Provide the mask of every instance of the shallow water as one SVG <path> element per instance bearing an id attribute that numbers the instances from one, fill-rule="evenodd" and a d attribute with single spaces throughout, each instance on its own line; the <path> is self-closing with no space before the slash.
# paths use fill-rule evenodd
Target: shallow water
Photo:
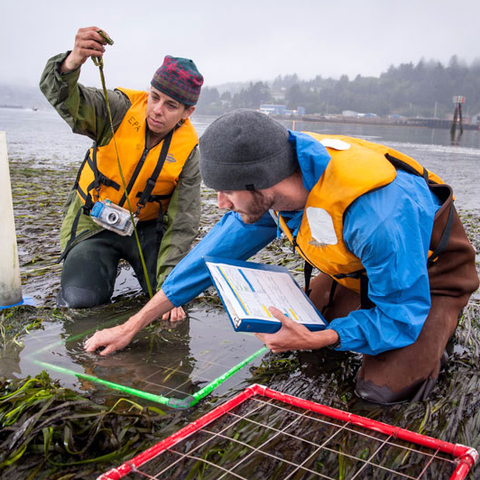
<path id="1" fill-rule="evenodd" d="M 163 327 L 149 328 L 140 333 L 128 347 L 114 355 L 104 357 L 84 352 L 83 343 L 97 329 L 110 327 L 127 320 L 136 310 L 129 310 L 123 313 L 114 312 L 106 315 L 97 309 L 69 319 L 61 316 L 43 321 L 41 330 L 33 330 L 21 339 L 22 347 L 11 345 L 9 352 L 4 354 L 0 369 L 0 376 L 10 378 L 24 378 L 28 375 L 34 376 L 47 368 L 52 379 L 59 380 L 62 386 L 81 392 L 93 393 L 95 397 L 104 397 L 117 392 L 97 383 L 74 374 L 89 375 L 114 384 L 165 397 L 183 399 L 196 392 L 262 348 L 262 344 L 251 334 L 235 333 L 220 309 L 190 308 L 188 318 L 176 325 L 165 323 Z M 241 385 L 249 375 L 249 369 L 258 365 L 262 359 L 261 354 L 218 388 L 218 395 L 230 388 Z"/>

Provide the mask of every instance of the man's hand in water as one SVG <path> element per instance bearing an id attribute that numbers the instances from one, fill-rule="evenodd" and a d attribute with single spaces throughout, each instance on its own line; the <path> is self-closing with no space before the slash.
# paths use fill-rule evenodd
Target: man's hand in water
<path id="1" fill-rule="evenodd" d="M 186 316 L 185 312 L 182 307 L 174 307 L 173 309 L 163 315 L 162 320 L 169 320 L 172 322 L 178 321 L 184 319 Z"/>
<path id="2" fill-rule="evenodd" d="M 132 340 L 136 333 L 155 320 L 160 318 L 174 322 L 182 319 L 186 316 L 182 307 L 175 307 L 168 299 L 160 289 L 140 311 L 131 317 L 124 324 L 98 331 L 90 338 L 85 343 L 84 349 L 88 352 L 93 352 L 102 349 L 99 353 L 104 356 L 114 352 L 127 346 Z"/>
<path id="3" fill-rule="evenodd" d="M 94 352 L 102 348 L 104 348 L 98 353 L 103 356 L 104 356 L 126 347 L 130 343 L 137 331 L 133 330 L 129 331 L 126 327 L 127 323 L 102 330 L 97 332 L 85 342 L 85 350 L 88 352 Z"/>

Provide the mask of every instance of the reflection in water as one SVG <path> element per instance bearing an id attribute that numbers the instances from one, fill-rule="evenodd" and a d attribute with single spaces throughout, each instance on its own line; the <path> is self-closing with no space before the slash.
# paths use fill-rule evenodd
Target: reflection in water
<path id="1" fill-rule="evenodd" d="M 97 354 L 86 353 L 83 348 L 84 341 L 96 330 L 126 321 L 133 311 L 100 318 L 98 312 L 80 319 L 44 322 L 44 330 L 34 332 L 23 339 L 23 348 L 15 350 L 14 354 L 8 353 L 9 362 L 2 363 L 2 374 L 9 377 L 14 376 L 36 375 L 46 367 L 52 377 L 59 380 L 63 386 L 80 391 L 91 391 L 97 396 L 108 396 L 108 388 L 97 383 L 76 377 L 75 372 L 145 392 L 170 398 L 183 399 L 194 393 L 258 350 L 262 346 L 253 335 L 235 333 L 223 310 L 205 312 L 199 309 L 191 309 L 189 317 L 175 326 L 160 321 L 141 331 L 127 348 L 110 356 L 102 357 Z M 220 392 L 240 383 L 248 376 L 248 369 L 242 369 L 220 387 Z M 58 372 L 59 367 L 67 372 Z M 259 359 L 251 363 L 258 365 Z"/>
<path id="2" fill-rule="evenodd" d="M 19 366 L 20 362 L 20 356 L 22 347 L 12 342 L 8 342 L 6 346 L 0 351 L 0 377 L 9 378 L 22 378 L 21 371 Z"/>
<path id="3" fill-rule="evenodd" d="M 173 327 L 163 328 L 158 324 L 146 329 L 139 333 L 132 343 L 126 348 L 116 354 L 103 357 L 97 354 L 86 353 L 83 348 L 84 341 L 89 335 L 84 333 L 89 321 L 95 322 L 95 327 L 100 328 L 98 320 L 94 318 L 90 320 L 65 324 L 65 332 L 67 336 L 65 342 L 66 353 L 71 361 L 82 367 L 84 373 L 115 383 L 139 390 L 162 395 L 172 396 L 171 391 L 178 391 L 181 397 L 186 396 L 191 388 L 190 376 L 195 360 L 191 357 L 189 347 L 190 339 L 188 318 Z M 131 312 L 115 319 L 120 323 L 125 322 L 131 314 Z M 95 386 L 87 381 L 83 381 L 83 388 L 87 389 Z M 177 371 L 177 375 L 172 374 Z"/>

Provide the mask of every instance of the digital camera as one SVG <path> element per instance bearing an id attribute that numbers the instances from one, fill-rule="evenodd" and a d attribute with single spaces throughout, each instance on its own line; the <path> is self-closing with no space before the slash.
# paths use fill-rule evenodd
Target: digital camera
<path id="1" fill-rule="evenodd" d="M 113 203 L 108 199 L 104 201 L 96 201 L 90 213 L 92 220 L 106 229 L 113 231 L 122 236 L 129 236 L 133 233 L 134 225 L 129 211 Z M 134 218 L 135 226 L 138 221 L 138 218 Z"/>

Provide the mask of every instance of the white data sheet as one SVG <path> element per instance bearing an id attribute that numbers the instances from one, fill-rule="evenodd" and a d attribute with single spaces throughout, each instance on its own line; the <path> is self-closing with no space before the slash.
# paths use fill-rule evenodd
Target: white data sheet
<path id="1" fill-rule="evenodd" d="M 278 272 L 279 267 L 270 270 L 268 266 L 246 262 L 242 263 L 253 265 L 252 267 L 219 262 L 205 261 L 211 276 L 219 292 L 231 318 L 235 325 L 244 320 L 252 319 L 267 322 L 281 323 L 269 312 L 268 307 L 274 306 L 291 319 L 302 324 L 325 326 L 326 322 L 324 321 L 287 270 Z M 250 331 L 255 331 L 252 327 Z"/>

